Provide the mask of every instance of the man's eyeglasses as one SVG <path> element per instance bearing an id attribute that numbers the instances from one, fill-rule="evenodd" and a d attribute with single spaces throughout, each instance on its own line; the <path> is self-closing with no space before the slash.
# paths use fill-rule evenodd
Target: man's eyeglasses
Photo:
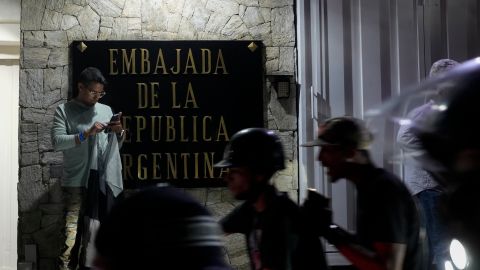
<path id="1" fill-rule="evenodd" d="M 89 92 L 91 96 L 98 96 L 99 98 L 103 97 L 106 93 L 105 91 L 99 92 L 97 92 L 88 88 L 87 89 Z"/>

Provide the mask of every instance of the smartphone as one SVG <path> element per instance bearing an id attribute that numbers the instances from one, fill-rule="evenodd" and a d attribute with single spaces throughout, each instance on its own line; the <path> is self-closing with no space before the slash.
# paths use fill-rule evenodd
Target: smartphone
<path id="1" fill-rule="evenodd" d="M 113 115 L 110 120 L 107 124 L 108 126 L 111 122 L 115 122 L 120 120 L 120 113 L 117 113 Z M 107 133 L 111 132 L 112 131 L 110 127 L 107 126 L 104 131 Z"/>
<path id="2" fill-rule="evenodd" d="M 121 114 L 118 113 L 114 114 L 111 118 L 109 122 L 115 122 L 120 120 L 120 115 Z"/>

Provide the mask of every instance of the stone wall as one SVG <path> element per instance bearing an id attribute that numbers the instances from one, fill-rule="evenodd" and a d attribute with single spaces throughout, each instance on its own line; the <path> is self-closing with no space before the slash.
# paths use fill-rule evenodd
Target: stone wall
<path id="1" fill-rule="evenodd" d="M 62 152 L 53 152 L 50 138 L 50 131 L 55 107 L 70 98 L 72 92 L 70 78 L 68 47 L 73 40 L 232 40 L 253 39 L 262 40 L 266 48 L 265 68 L 267 74 L 278 73 L 294 74 L 295 62 L 295 36 L 293 0 L 107 0 L 22 0 L 21 33 L 20 110 L 20 178 L 18 186 L 19 212 L 19 261 L 24 260 L 24 244 L 36 244 L 38 248 L 38 269 L 46 270 L 54 269 L 54 261 L 61 247 L 60 236 L 62 213 L 60 181 L 62 174 Z M 289 98 L 278 99 L 267 78 L 265 94 L 265 109 L 268 114 L 267 128 L 276 130 L 283 140 L 288 161 L 287 168 L 276 176 L 275 183 L 280 190 L 287 192 L 296 201 L 298 188 L 297 153 L 296 93 L 293 89 Z M 225 188 L 187 189 L 218 217 L 222 217 L 237 205 Z M 240 269 L 248 269 L 248 259 L 244 250 L 245 244 L 242 235 L 232 235 L 226 238 L 228 259 L 233 267 Z M 293 80 L 290 84 L 295 87 Z"/>

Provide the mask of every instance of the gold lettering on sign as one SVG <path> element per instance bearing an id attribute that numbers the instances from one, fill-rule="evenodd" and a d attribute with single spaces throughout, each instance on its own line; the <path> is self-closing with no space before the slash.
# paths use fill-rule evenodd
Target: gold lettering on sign
<path id="1" fill-rule="evenodd" d="M 123 170 L 123 174 L 122 172 L 123 179 L 133 179 L 132 173 L 131 170 L 133 166 L 133 158 L 131 154 L 122 154 L 122 160 Z"/>
<path id="2" fill-rule="evenodd" d="M 163 69 L 162 74 L 167 75 L 168 73 L 165 63 L 164 57 L 163 56 L 163 52 L 161 48 L 158 51 L 157 59 L 154 74 L 158 74 L 158 72 L 157 72 L 160 68 L 162 71 Z"/>
<path id="3" fill-rule="evenodd" d="M 148 160 L 147 159 L 147 155 L 145 154 L 140 154 L 137 158 L 137 175 L 138 179 L 142 180 L 146 180 L 148 176 L 148 174 L 147 167 L 143 166 L 142 159 Z"/>
<path id="4" fill-rule="evenodd" d="M 116 69 L 117 60 L 114 56 L 114 52 L 117 56 L 118 54 L 118 49 L 108 49 L 109 53 L 109 63 L 110 63 L 109 67 L 110 67 L 109 71 L 109 75 L 118 75 L 118 69 Z"/>
<path id="5" fill-rule="evenodd" d="M 135 55 L 136 49 L 131 49 L 130 54 L 130 56 L 128 56 L 128 54 L 127 49 L 121 49 L 122 51 L 122 60 L 123 58 L 122 65 L 122 74 L 137 74 L 136 71 L 136 63 L 135 59 L 136 59 Z"/>
<path id="6" fill-rule="evenodd" d="M 158 163 L 157 156 L 159 160 L 160 158 L 161 160 L 161 153 L 152 153 L 153 157 L 153 175 L 152 179 L 156 180 L 161 179 L 161 174 L 157 171 L 160 171 L 160 165 Z"/>
<path id="7" fill-rule="evenodd" d="M 150 67 L 149 52 L 147 49 L 143 48 L 140 49 L 141 53 L 141 74 L 146 74 L 150 73 Z"/>
<path id="8" fill-rule="evenodd" d="M 201 50 L 202 68 L 201 74 L 209 74 L 211 71 L 211 51 L 210 49 L 202 48 Z"/>

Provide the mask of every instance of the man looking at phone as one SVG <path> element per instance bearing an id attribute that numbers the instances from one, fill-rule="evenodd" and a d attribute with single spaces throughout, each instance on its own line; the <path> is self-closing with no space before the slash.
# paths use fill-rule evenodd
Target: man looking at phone
<path id="1" fill-rule="evenodd" d="M 64 235 L 66 239 L 62 252 L 59 258 L 59 269 L 88 269 L 94 256 L 93 241 L 98 225 L 112 204 L 114 199 L 123 189 L 121 174 L 121 166 L 119 148 L 124 138 L 124 131 L 120 121 L 121 113 L 113 117 L 112 108 L 97 101 L 105 95 L 106 80 L 98 68 L 88 67 L 81 72 L 77 85 L 78 93 L 76 97 L 69 101 L 58 106 L 55 112 L 52 130 L 52 142 L 54 150 L 63 152 L 64 157 L 62 186 L 65 220 Z M 105 132 L 107 128 L 109 132 Z"/>

